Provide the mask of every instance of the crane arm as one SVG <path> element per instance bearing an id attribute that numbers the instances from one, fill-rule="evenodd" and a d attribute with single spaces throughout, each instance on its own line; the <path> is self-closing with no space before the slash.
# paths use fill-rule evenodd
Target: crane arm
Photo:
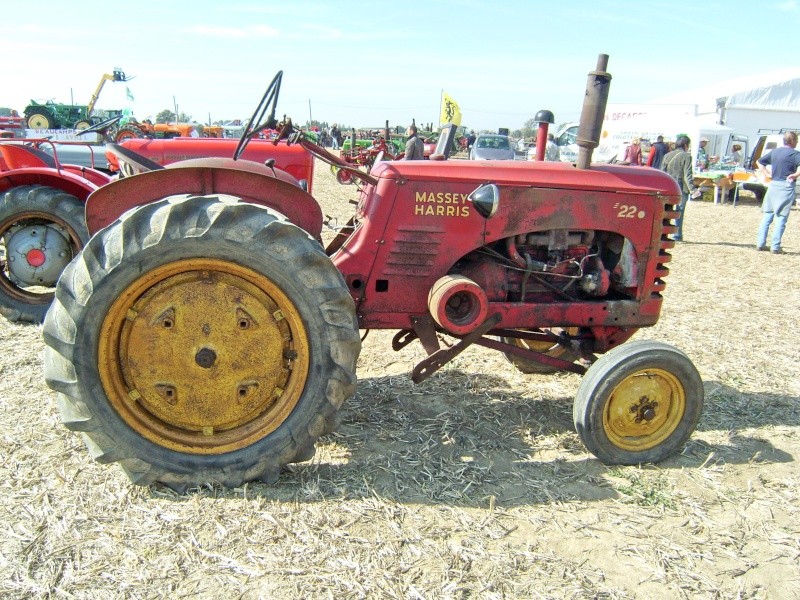
<path id="1" fill-rule="evenodd" d="M 87 106 L 87 116 L 91 116 L 94 107 L 104 86 L 106 81 L 127 81 L 130 79 L 119 69 L 114 69 L 113 74 L 103 74 L 98 85 Z"/>

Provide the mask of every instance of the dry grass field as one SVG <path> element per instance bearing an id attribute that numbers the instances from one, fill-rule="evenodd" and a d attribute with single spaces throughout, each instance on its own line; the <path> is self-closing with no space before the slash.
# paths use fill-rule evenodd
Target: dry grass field
<path id="1" fill-rule="evenodd" d="M 94 463 L 77 435 L 60 426 L 52 392 L 43 384 L 41 327 L 0 322 L 0 396 L 2 456 L 0 463 L 0 598 L 240 598 L 244 600 L 286 598 L 498 599 L 503 598 L 800 598 L 800 340 L 800 210 L 793 211 L 784 240 L 786 256 L 754 251 L 753 242 L 760 214 L 752 200 L 734 207 L 694 201 L 687 208 L 684 243 L 675 248 L 661 320 L 656 327 L 638 332 L 634 339 L 657 339 L 676 345 L 691 357 L 705 381 L 706 404 L 699 427 L 681 454 L 658 465 L 606 468 L 583 448 L 572 426 L 572 399 L 580 381 L 578 375 L 522 376 L 501 356 L 481 348 L 470 349 L 422 385 L 413 386 L 408 373 L 424 352 L 416 346 L 392 353 L 389 332 L 370 332 L 359 360 L 357 396 L 344 407 L 340 428 L 318 442 L 316 458 L 287 470 L 274 487 L 254 483 L 232 491 L 209 485 L 181 496 L 161 486 L 134 488 L 118 467 Z M 349 215 L 354 188 L 337 186 L 325 165 L 318 165 L 315 192 L 328 214 Z"/>

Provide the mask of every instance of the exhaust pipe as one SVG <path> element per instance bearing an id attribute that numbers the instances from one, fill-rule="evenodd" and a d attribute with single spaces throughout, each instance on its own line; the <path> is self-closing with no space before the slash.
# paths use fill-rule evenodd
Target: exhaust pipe
<path id="1" fill-rule="evenodd" d="M 535 116 L 534 121 L 538 126 L 536 148 L 536 161 L 544 161 L 548 134 L 548 127 L 555 122 L 554 116 L 551 111 L 541 110 Z"/>
<path id="2" fill-rule="evenodd" d="M 589 73 L 585 95 L 576 142 L 579 147 L 578 157 L 576 165 L 578 169 L 586 169 L 590 167 L 593 150 L 599 145 L 603 119 L 605 114 L 609 92 L 611 76 L 606 70 L 609 56 L 601 53 L 598 57 L 596 70 Z"/>

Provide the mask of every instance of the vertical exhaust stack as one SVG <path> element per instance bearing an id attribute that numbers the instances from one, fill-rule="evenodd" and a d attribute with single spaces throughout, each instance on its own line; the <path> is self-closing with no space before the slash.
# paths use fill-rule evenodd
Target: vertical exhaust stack
<path id="1" fill-rule="evenodd" d="M 598 57 L 596 70 L 589 73 L 584 101 L 579 125 L 578 136 L 576 142 L 579 147 L 578 159 L 576 165 L 580 169 L 586 169 L 590 167 L 593 150 L 599 145 L 602 124 L 606 109 L 610 86 L 611 76 L 606 70 L 609 56 L 601 53 Z"/>
<path id="2" fill-rule="evenodd" d="M 555 121 L 552 111 L 542 110 L 535 115 L 534 121 L 538 126 L 536 148 L 536 161 L 543 161 L 545 158 L 545 153 L 547 141 L 549 125 L 553 124 Z"/>

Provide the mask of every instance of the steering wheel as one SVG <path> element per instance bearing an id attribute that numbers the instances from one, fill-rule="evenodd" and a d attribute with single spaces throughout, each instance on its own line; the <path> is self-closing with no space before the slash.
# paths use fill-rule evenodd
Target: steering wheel
<path id="1" fill-rule="evenodd" d="M 263 130 L 275 128 L 277 122 L 275 118 L 277 102 L 279 94 L 283 71 L 278 71 L 266 90 L 261 100 L 255 110 L 247 126 L 243 132 L 238 144 L 234 152 L 233 159 L 238 160 L 244 151 L 248 143 Z M 264 117 L 269 108 L 269 114 L 265 120 Z"/>
<path id="2" fill-rule="evenodd" d="M 75 135 L 82 135 L 88 133 L 94 133 L 101 132 L 104 130 L 109 129 L 119 121 L 122 119 L 122 114 L 117 116 L 113 117 L 82 130 L 77 131 Z"/>

